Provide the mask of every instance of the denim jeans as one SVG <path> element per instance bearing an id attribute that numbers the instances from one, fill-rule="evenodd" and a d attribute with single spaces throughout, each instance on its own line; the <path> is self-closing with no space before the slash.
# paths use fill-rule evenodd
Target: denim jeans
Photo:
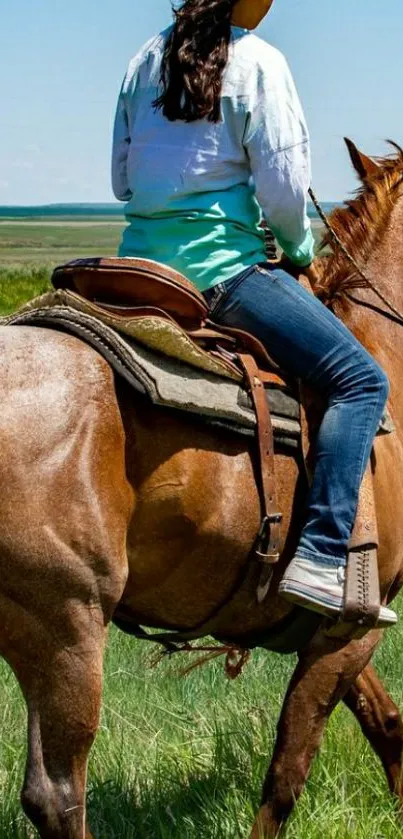
<path id="1" fill-rule="evenodd" d="M 375 434 L 383 413 L 388 394 L 388 381 L 382 369 L 342 323 L 319 301 L 283 270 L 262 263 L 247 269 L 235 277 L 203 293 L 210 307 L 210 319 L 229 326 L 245 329 L 260 339 L 270 355 L 284 370 L 308 383 L 325 397 L 327 408 L 317 437 L 313 483 L 308 498 L 307 513 L 298 548 L 297 554 L 320 562 L 340 565 L 346 563 L 348 543 L 354 522 L 361 480 L 369 458 Z"/>

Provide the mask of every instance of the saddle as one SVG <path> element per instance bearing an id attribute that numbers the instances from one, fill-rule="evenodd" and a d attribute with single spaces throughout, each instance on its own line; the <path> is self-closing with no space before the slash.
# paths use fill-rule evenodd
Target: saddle
<path id="1" fill-rule="evenodd" d="M 193 284 L 177 271 L 152 260 L 132 258 L 87 258 L 72 261 L 55 269 L 52 276 L 52 283 L 55 289 L 63 289 L 77 293 L 107 313 L 128 318 L 136 318 L 145 313 L 158 317 L 172 319 L 196 342 L 228 363 L 236 364 L 236 355 L 242 352 L 249 354 L 256 360 L 263 381 L 274 381 L 273 376 L 278 369 L 259 340 L 247 332 L 212 323 L 208 318 L 209 310 L 204 297 Z M 239 371 L 239 365 L 234 368 Z"/>
<path id="2" fill-rule="evenodd" d="M 210 321 L 208 307 L 203 296 L 184 276 L 172 269 L 151 260 L 132 258 L 90 258 L 75 260 L 55 269 L 52 279 L 53 288 L 67 290 L 91 303 L 91 310 L 101 318 L 107 316 L 124 322 L 140 320 L 146 316 L 176 323 L 192 343 L 203 350 L 216 365 L 220 365 L 221 374 L 243 381 L 250 394 L 256 414 L 257 461 L 259 467 L 256 472 L 262 512 L 261 524 L 253 550 L 253 555 L 260 564 L 261 570 L 257 594 L 259 603 L 263 601 L 268 592 L 274 564 L 279 560 L 280 528 L 282 516 L 277 507 L 274 462 L 274 443 L 270 412 L 264 390 L 265 384 L 272 383 L 287 387 L 287 378 L 269 356 L 262 344 L 253 336 L 243 331 L 219 325 Z M 378 541 L 371 471 L 367 470 L 361 493 L 355 528 L 351 540 L 346 586 L 344 620 L 352 625 L 358 620 L 367 627 L 375 624 L 379 614 L 380 600 L 377 555 Z M 305 442 L 312 431 L 312 424 L 305 435 Z M 302 388 L 302 402 L 304 405 L 304 392 Z"/>

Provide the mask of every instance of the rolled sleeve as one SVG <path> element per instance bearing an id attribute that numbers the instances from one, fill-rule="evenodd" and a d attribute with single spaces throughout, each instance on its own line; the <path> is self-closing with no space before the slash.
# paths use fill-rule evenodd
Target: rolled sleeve
<path id="1" fill-rule="evenodd" d="M 244 139 L 244 145 L 249 157 L 257 198 L 263 213 L 281 247 L 292 262 L 303 267 L 311 263 L 314 256 L 314 240 L 307 210 L 308 191 L 311 180 L 311 168 L 309 136 L 299 99 L 288 67 L 283 57 L 279 53 L 277 73 L 268 77 L 262 66 L 257 74 L 256 87 L 248 115 Z"/>

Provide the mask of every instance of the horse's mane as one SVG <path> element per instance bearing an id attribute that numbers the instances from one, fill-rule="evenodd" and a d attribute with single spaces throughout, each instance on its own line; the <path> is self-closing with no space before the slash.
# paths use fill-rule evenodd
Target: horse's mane
<path id="1" fill-rule="evenodd" d="M 389 141 L 396 151 L 393 155 L 376 159 L 378 170 L 365 179 L 353 198 L 330 214 L 329 221 L 333 229 L 357 264 L 364 267 L 372 251 L 383 237 L 396 199 L 396 189 L 403 183 L 403 149 L 393 142 Z M 321 299 L 328 305 L 341 299 L 349 291 L 365 286 L 365 280 L 359 275 L 340 249 L 334 245 L 331 235 L 328 231 L 320 244 L 320 250 L 331 247 L 332 253 L 323 257 L 324 267 L 320 295 Z"/>

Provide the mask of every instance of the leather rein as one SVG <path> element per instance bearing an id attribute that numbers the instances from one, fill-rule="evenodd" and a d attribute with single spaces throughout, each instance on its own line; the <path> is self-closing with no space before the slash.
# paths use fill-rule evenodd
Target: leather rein
<path id="1" fill-rule="evenodd" d="M 403 327 L 403 313 L 393 306 L 390 302 L 376 287 L 365 272 L 351 255 L 333 228 L 329 220 L 323 210 L 312 188 L 309 188 L 309 195 L 319 216 L 323 222 L 330 235 L 333 242 L 341 251 L 360 277 L 364 280 L 365 286 L 370 288 L 374 293 L 390 311 L 388 312 L 381 309 L 376 309 L 377 313 L 385 317 L 393 320 Z M 365 302 L 353 297 L 355 304 L 366 306 Z"/>

